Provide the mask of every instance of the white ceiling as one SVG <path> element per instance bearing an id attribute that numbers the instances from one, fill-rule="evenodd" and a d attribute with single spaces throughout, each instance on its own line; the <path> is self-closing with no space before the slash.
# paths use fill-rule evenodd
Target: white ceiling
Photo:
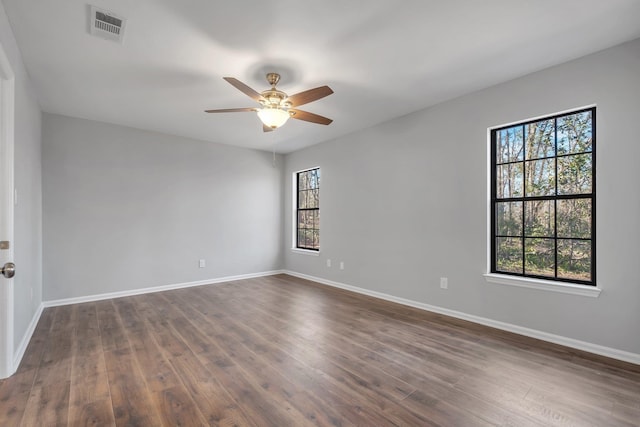
<path id="1" fill-rule="evenodd" d="M 298 0 L 245 0 L 223 1 L 201 0 L 89 0 L 92 4 L 127 18 L 123 45 L 89 35 L 89 3 L 78 0 L 2 0 L 43 111 L 101 121 L 220 143 L 286 153 L 367 127 L 479 89 L 640 37 L 640 0 L 327 0 L 310 2 Z M 283 75 L 278 88 L 291 94 L 327 83 L 336 93 L 301 108 L 334 119 L 333 124 L 325 126 L 294 120 L 274 132 L 264 134 L 255 113 L 205 114 L 204 109 L 255 107 L 256 103 L 223 80 L 223 76 L 233 76 L 259 91 L 269 88 L 263 74 L 273 70 Z"/>

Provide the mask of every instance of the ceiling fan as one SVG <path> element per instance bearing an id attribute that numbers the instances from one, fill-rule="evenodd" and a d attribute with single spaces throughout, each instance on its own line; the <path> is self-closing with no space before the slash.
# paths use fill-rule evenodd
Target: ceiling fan
<path id="1" fill-rule="evenodd" d="M 290 117 L 296 119 L 324 125 L 329 125 L 333 120 L 313 113 L 297 109 L 296 107 L 318 100 L 333 93 L 332 89 L 327 86 L 323 86 L 308 90 L 290 96 L 276 88 L 280 78 L 279 73 L 267 73 L 266 78 L 272 88 L 259 93 L 240 81 L 232 77 L 223 77 L 226 81 L 261 105 L 261 107 L 254 107 L 208 110 L 204 111 L 208 113 L 243 112 L 256 112 L 263 124 L 263 131 L 268 132 L 276 129 L 285 124 Z"/>

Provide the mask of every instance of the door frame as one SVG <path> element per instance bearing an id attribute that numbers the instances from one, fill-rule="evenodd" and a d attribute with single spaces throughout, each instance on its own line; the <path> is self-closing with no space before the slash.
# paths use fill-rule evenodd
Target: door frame
<path id="1" fill-rule="evenodd" d="M 9 250 L 0 250 L 0 266 L 7 262 L 13 261 L 14 251 L 14 207 L 15 201 L 14 178 L 14 125 L 15 103 L 15 75 L 3 46 L 0 42 L 0 240 L 7 240 L 11 243 Z M 15 372 L 14 355 L 14 281 L 0 276 L 0 378 L 5 378 L 10 376 Z"/>

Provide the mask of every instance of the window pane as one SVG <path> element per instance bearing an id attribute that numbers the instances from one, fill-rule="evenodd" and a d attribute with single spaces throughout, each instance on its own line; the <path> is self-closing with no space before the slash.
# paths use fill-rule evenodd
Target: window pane
<path id="1" fill-rule="evenodd" d="M 304 216 L 304 223 L 302 226 L 302 228 L 313 228 L 313 211 L 305 211 Z"/>
<path id="2" fill-rule="evenodd" d="M 555 156 L 555 130 L 554 119 L 549 119 L 536 122 L 525 125 L 525 149 L 526 159 L 538 159 L 548 157 Z"/>
<path id="3" fill-rule="evenodd" d="M 572 199 L 568 200 L 557 200 L 558 237 L 571 238 L 591 238 L 591 199 Z"/>
<path id="4" fill-rule="evenodd" d="M 309 210 L 305 211 L 305 220 L 303 228 L 308 228 L 306 229 L 313 228 L 313 223 L 314 217 L 313 219 L 314 213 L 314 211 L 310 211 Z"/>
<path id="5" fill-rule="evenodd" d="M 303 231 L 305 239 L 305 247 L 309 248 L 313 248 L 313 230 L 307 229 L 303 230 Z"/>
<path id="6" fill-rule="evenodd" d="M 566 240 L 562 239 L 558 241 L 558 277 L 565 278 L 589 281 L 591 280 L 591 241 L 577 240 Z"/>
<path id="7" fill-rule="evenodd" d="M 558 133 L 557 149 L 559 155 L 577 153 L 588 152 L 592 152 L 592 115 L 591 110 L 558 118 L 557 119 Z"/>
<path id="8" fill-rule="evenodd" d="M 587 194 L 592 192 L 592 153 L 573 155 L 558 158 L 558 194 L 566 195 L 567 194 Z"/>
<path id="9" fill-rule="evenodd" d="M 495 167 L 497 170 L 497 177 L 496 198 L 502 198 L 521 197 L 523 194 L 523 163 L 517 163 L 513 164 L 508 164 Z"/>
<path id="10" fill-rule="evenodd" d="M 527 238 L 525 241 L 525 274 L 542 276 L 555 277 L 555 239 Z"/>
<path id="11" fill-rule="evenodd" d="M 554 201 L 550 200 L 534 200 L 525 202 L 525 235 L 529 237 L 554 237 L 554 229 L 555 209 Z"/>
<path id="12" fill-rule="evenodd" d="M 301 209 L 306 209 L 308 205 L 308 190 L 304 190 L 306 191 L 300 191 L 298 194 L 298 208 Z"/>
<path id="13" fill-rule="evenodd" d="M 305 239 L 304 230 L 302 229 L 298 229 L 297 232 L 298 239 L 297 240 L 297 247 L 305 247 Z"/>
<path id="14" fill-rule="evenodd" d="M 319 230 L 313 230 L 312 235 L 313 233 L 313 249 L 319 249 Z"/>
<path id="15" fill-rule="evenodd" d="M 526 196 L 530 197 L 555 195 L 555 159 L 551 158 L 552 159 L 547 159 L 531 161 L 527 161 L 525 166 L 526 170 Z"/>
<path id="16" fill-rule="evenodd" d="M 314 219 L 313 228 L 319 230 L 320 228 L 320 212 L 321 211 L 317 210 L 313 212 L 315 212 Z"/>
<path id="17" fill-rule="evenodd" d="M 522 236 L 522 202 L 498 202 L 496 206 L 497 234 L 503 236 Z"/>
<path id="18" fill-rule="evenodd" d="M 496 265 L 496 270 L 504 272 L 519 273 L 523 273 L 522 252 L 522 238 L 497 238 Z"/>
<path id="19" fill-rule="evenodd" d="M 306 218 L 306 211 L 298 211 L 298 224 L 297 228 L 305 228 Z"/>
<path id="20" fill-rule="evenodd" d="M 498 164 L 518 161 L 523 159 L 523 126 L 519 125 L 514 127 L 497 131 L 496 139 L 497 147 L 497 154 L 496 163 Z"/>
<path id="21" fill-rule="evenodd" d="M 319 188 L 319 171 L 320 170 L 316 169 L 308 172 L 309 176 L 309 187 L 307 187 L 311 189 L 315 189 Z"/>
<path id="22" fill-rule="evenodd" d="M 319 208 L 319 189 L 315 189 L 313 190 L 308 190 L 307 193 L 307 204 L 306 208 Z"/>
<path id="23" fill-rule="evenodd" d="M 308 180 L 306 172 L 301 172 L 299 173 L 298 174 L 298 190 L 304 190 L 308 189 L 308 183 L 307 185 Z"/>

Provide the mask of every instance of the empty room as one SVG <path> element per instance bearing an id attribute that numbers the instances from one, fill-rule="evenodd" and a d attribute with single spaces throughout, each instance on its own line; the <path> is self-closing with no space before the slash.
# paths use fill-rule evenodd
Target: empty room
<path id="1" fill-rule="evenodd" d="M 636 0 L 326 1 L 0 0 L 0 426 L 513 426 L 640 426 L 640 137 L 640 2 Z"/>

